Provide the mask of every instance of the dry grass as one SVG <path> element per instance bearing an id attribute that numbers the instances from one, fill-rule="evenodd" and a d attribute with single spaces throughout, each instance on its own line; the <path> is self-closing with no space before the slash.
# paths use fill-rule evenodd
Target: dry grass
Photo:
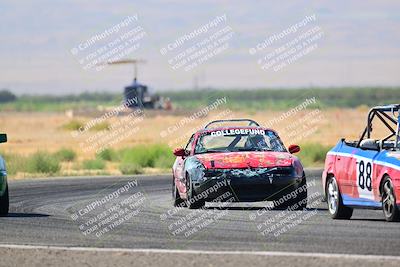
<path id="1" fill-rule="evenodd" d="M 95 151 L 84 152 L 79 144 L 94 136 L 97 131 L 88 131 L 74 138 L 69 130 L 62 126 L 72 121 L 79 121 L 86 122 L 94 118 L 82 116 L 71 118 L 61 113 L 39 113 L 3 112 L 0 116 L 1 131 L 8 134 L 8 143 L 0 145 L 0 151 L 5 153 L 25 155 L 31 155 L 39 150 L 43 150 L 53 153 L 63 148 L 73 149 L 76 153 L 76 161 L 80 162 L 95 158 Z M 359 109 L 337 109 L 321 110 L 318 116 L 312 116 L 314 122 L 310 123 L 310 119 L 302 123 L 300 119 L 306 117 L 308 112 L 301 112 L 272 126 L 279 132 L 286 145 L 293 143 L 319 143 L 323 145 L 332 146 L 343 136 L 350 140 L 357 139 L 366 123 L 367 108 Z M 151 116 L 146 116 L 144 120 L 137 124 L 138 131 L 113 145 L 112 148 L 119 149 L 134 146 L 140 144 L 166 143 L 173 147 L 182 146 L 188 139 L 193 130 L 202 126 L 211 119 L 215 119 L 218 113 L 214 112 L 208 116 L 188 122 L 177 130 L 173 130 L 164 137 L 159 134 L 182 120 L 185 116 L 169 113 L 153 112 Z M 248 114 L 241 112 L 232 112 L 230 116 L 236 118 L 251 118 L 263 124 L 281 116 L 284 112 L 266 110 Z M 73 164 L 63 164 L 62 168 L 65 172 L 74 173 Z M 114 174 L 116 167 L 112 164 L 108 164 L 104 171 Z M 110 126 L 122 117 L 106 120 Z M 309 131 L 303 138 L 300 134 Z M 294 134 L 289 134 L 294 130 L 299 131 Z"/>
<path id="2" fill-rule="evenodd" d="M 1 151 L 16 153 L 25 155 L 33 153 L 39 150 L 47 150 L 50 152 L 54 152 L 62 148 L 69 148 L 76 151 L 79 159 L 93 158 L 94 153 L 84 153 L 80 148 L 79 143 L 94 135 L 96 132 L 89 131 L 77 137 L 72 137 L 71 131 L 65 130 L 60 126 L 67 124 L 72 119 L 62 114 L 34 113 L 7 113 L 3 112 L 0 116 L 1 131 L 8 134 L 8 143 L 1 145 Z M 365 125 L 367 111 L 354 109 L 333 109 L 321 111 L 323 118 L 312 125 L 317 127 L 316 132 L 311 134 L 304 140 L 300 140 L 300 143 L 312 143 L 314 142 L 326 145 L 333 145 L 342 137 L 349 139 L 356 139 L 359 135 Z M 150 117 L 146 117 L 139 125 L 139 130 L 133 135 L 114 145 L 113 148 L 122 148 L 139 144 L 162 143 L 172 143 L 180 146 L 186 142 L 187 138 L 181 138 L 182 136 L 190 133 L 192 129 L 202 126 L 211 118 L 215 117 L 214 114 L 204 118 L 198 119 L 188 123 L 169 134 L 165 138 L 161 138 L 160 133 L 170 127 L 178 123 L 185 117 L 170 115 L 163 116 L 161 112 L 158 116 Z M 239 112 L 234 112 L 232 117 L 240 118 L 242 117 L 254 119 L 264 124 L 272 119 L 280 116 L 284 112 L 270 111 L 260 112 L 250 115 Z M 291 139 L 287 137 L 283 131 L 295 121 L 294 119 L 287 119 L 271 127 L 275 129 L 279 132 L 286 143 L 290 143 Z M 90 120 L 91 118 L 80 117 L 79 120 L 84 121 Z M 306 113 L 302 112 L 299 118 L 304 117 Z M 110 119 L 111 122 L 116 119 Z"/>

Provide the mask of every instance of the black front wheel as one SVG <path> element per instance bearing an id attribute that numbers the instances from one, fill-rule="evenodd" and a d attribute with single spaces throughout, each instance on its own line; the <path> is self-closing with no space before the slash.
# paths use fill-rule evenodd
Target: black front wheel
<path id="1" fill-rule="evenodd" d="M 199 209 L 204 207 L 205 205 L 205 200 L 201 198 L 201 196 L 195 194 L 194 190 L 193 189 L 192 182 L 188 174 L 186 178 L 186 183 L 187 197 L 186 204 L 189 209 Z"/>
<path id="2" fill-rule="evenodd" d="M 184 200 L 182 200 L 178 191 L 177 187 L 175 183 L 175 179 L 173 176 L 172 189 L 172 198 L 173 206 L 176 207 L 181 207 L 185 206 L 185 204 Z"/>
<path id="3" fill-rule="evenodd" d="M 7 183 L 5 193 L 0 198 L 0 216 L 6 216 L 8 214 L 9 208 L 9 196 L 8 189 L 8 185 Z"/>
<path id="4" fill-rule="evenodd" d="M 299 186 L 296 190 L 297 193 L 295 198 L 294 198 L 292 202 L 292 206 L 294 210 L 301 210 L 306 209 L 307 205 L 308 198 L 307 189 L 307 183 L 306 178 L 304 173 L 303 176 L 303 177 L 301 182 Z"/>

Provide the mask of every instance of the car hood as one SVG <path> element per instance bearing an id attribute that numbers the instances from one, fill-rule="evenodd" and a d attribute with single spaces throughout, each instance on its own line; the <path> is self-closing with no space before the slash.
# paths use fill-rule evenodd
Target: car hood
<path id="1" fill-rule="evenodd" d="M 275 152 L 264 151 L 260 152 L 238 152 L 216 153 L 198 154 L 194 156 L 203 164 L 205 168 L 210 169 L 220 169 L 243 168 L 261 168 L 291 166 L 295 157 L 289 153 L 285 152 Z"/>

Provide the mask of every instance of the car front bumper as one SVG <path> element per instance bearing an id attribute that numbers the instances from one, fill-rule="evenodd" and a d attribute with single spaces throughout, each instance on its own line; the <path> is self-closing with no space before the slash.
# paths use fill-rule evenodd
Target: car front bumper
<path id="1" fill-rule="evenodd" d="M 196 195 L 202 195 L 202 198 L 208 201 L 229 201 L 242 202 L 265 201 L 271 201 L 276 200 L 298 188 L 302 183 L 304 177 L 301 175 L 297 175 L 294 173 L 274 173 L 276 174 L 255 172 L 246 169 L 244 170 L 226 170 L 220 171 L 222 174 L 215 176 L 204 177 L 193 183 L 193 188 Z M 222 199 L 221 196 L 227 196 Z"/>

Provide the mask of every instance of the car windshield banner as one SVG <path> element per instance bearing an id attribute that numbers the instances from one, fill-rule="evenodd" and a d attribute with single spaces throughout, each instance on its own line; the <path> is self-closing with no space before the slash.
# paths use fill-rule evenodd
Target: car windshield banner
<path id="1" fill-rule="evenodd" d="M 210 132 L 211 136 L 218 136 L 243 135 L 263 135 L 265 134 L 265 130 L 261 129 L 224 129 L 226 130 L 221 130 Z"/>

